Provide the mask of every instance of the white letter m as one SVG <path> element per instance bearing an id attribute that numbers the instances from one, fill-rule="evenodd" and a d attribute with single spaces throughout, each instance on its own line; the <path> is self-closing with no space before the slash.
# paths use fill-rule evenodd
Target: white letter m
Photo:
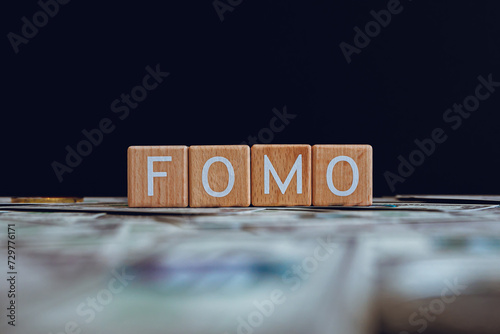
<path id="1" fill-rule="evenodd" d="M 277 184 L 282 194 L 284 194 L 288 187 L 296 171 L 297 174 L 297 194 L 302 194 L 302 156 L 303 155 L 299 154 L 284 183 L 281 180 L 272 164 L 269 159 L 267 155 L 264 155 L 264 193 L 267 194 L 270 192 L 269 187 L 270 180 L 269 175 L 271 173 Z"/>

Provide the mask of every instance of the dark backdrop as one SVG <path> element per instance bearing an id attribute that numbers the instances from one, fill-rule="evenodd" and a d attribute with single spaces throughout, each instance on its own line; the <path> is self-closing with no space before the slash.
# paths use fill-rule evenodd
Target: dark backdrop
<path id="1" fill-rule="evenodd" d="M 120 1 L 110 2 L 73 0 L 67 4 L 49 7 L 53 17 L 36 14 L 42 8 L 34 0 L 3 3 L 1 26 L 4 36 L 0 44 L 2 55 L 2 150 L 0 195 L 126 195 L 126 150 L 129 145 L 210 144 L 239 144 L 253 134 L 261 141 L 276 143 L 370 143 L 374 149 L 374 192 L 377 196 L 398 193 L 498 193 L 500 160 L 498 156 L 500 91 L 491 93 L 467 119 L 444 121 L 445 111 L 475 93 L 479 76 L 500 81 L 500 9 L 497 1 L 445 1 L 401 0 L 399 7 L 388 1 L 251 1 L 247 0 L 195 1 Z M 84 137 L 82 130 L 93 130 L 107 117 L 115 130 L 103 137 L 71 172 L 67 169 L 60 182 L 54 171 L 54 161 L 65 164 L 67 145 L 74 149 Z M 447 137 L 415 169 L 405 170 L 392 190 L 386 181 L 387 171 L 398 175 L 399 155 L 406 159 L 418 148 L 414 141 L 429 138 L 435 128 L 441 128 Z M 154 70 L 158 64 L 161 72 L 171 73 L 126 116 L 124 108 L 114 112 L 111 103 L 141 84 L 148 65 Z M 374 19 L 371 11 L 379 12 L 389 7 L 398 13 L 385 18 L 384 27 L 371 24 L 370 42 L 358 40 L 358 47 L 349 64 L 339 45 L 343 42 L 355 46 L 355 26 L 365 31 L 365 25 Z M 267 130 L 275 112 L 282 113 L 284 109 L 295 117 L 280 131 Z M 28 27 L 24 29 L 29 38 L 22 40 L 23 17 L 33 24 L 34 16 L 40 26 L 36 35 Z M 125 106 L 119 101 L 114 109 Z M 414 152 L 414 161 L 422 156 Z"/>

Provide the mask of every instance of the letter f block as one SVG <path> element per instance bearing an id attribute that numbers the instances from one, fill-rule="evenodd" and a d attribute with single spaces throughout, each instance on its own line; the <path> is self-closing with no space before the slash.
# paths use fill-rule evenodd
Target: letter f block
<path id="1" fill-rule="evenodd" d="M 252 204 L 256 206 L 311 206 L 311 145 L 252 145 L 251 152 L 251 172 Z"/>
<path id="2" fill-rule="evenodd" d="M 128 203 L 129 207 L 187 207 L 188 203 L 188 146 L 132 146 L 128 148 Z"/>

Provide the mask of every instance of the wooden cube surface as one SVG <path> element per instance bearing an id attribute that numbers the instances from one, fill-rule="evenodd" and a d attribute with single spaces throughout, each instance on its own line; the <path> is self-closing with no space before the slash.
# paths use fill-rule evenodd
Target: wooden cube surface
<path id="1" fill-rule="evenodd" d="M 311 145 L 265 145 L 257 144 L 252 146 L 251 151 L 251 172 L 252 204 L 256 206 L 311 206 Z"/>
<path id="2" fill-rule="evenodd" d="M 312 165 L 313 173 L 312 182 L 313 194 L 312 202 L 314 206 L 328 206 L 332 205 L 355 206 L 367 206 L 372 204 L 372 147 L 369 145 L 314 145 L 312 148 Z"/>
<path id="3" fill-rule="evenodd" d="M 132 146 L 128 148 L 128 201 L 129 207 L 188 207 L 188 146 Z"/>
<path id="4" fill-rule="evenodd" d="M 189 147 L 189 202 L 191 207 L 210 207 L 249 206 L 251 201 L 250 196 L 250 148 L 246 145 L 218 145 L 216 146 L 193 146 Z"/>

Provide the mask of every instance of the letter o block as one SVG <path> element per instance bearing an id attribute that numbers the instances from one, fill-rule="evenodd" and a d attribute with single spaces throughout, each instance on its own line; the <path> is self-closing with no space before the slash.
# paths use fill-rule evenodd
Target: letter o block
<path id="1" fill-rule="evenodd" d="M 214 146 L 193 146 L 189 147 L 189 185 L 190 207 L 227 207 L 234 206 L 245 207 L 250 205 L 250 148 L 246 145 L 218 145 Z"/>
<path id="2" fill-rule="evenodd" d="M 372 204 L 372 147 L 369 145 L 314 145 L 312 148 L 313 170 L 313 189 L 312 202 L 314 206 L 332 206 L 336 205 L 349 206 L 368 206 Z"/>
<path id="3" fill-rule="evenodd" d="M 132 146 L 128 148 L 128 207 L 188 207 L 188 146 Z"/>
<path id="4" fill-rule="evenodd" d="M 257 144 L 252 146 L 251 151 L 252 195 L 252 204 L 256 206 L 311 206 L 311 145 L 263 145 Z"/>

